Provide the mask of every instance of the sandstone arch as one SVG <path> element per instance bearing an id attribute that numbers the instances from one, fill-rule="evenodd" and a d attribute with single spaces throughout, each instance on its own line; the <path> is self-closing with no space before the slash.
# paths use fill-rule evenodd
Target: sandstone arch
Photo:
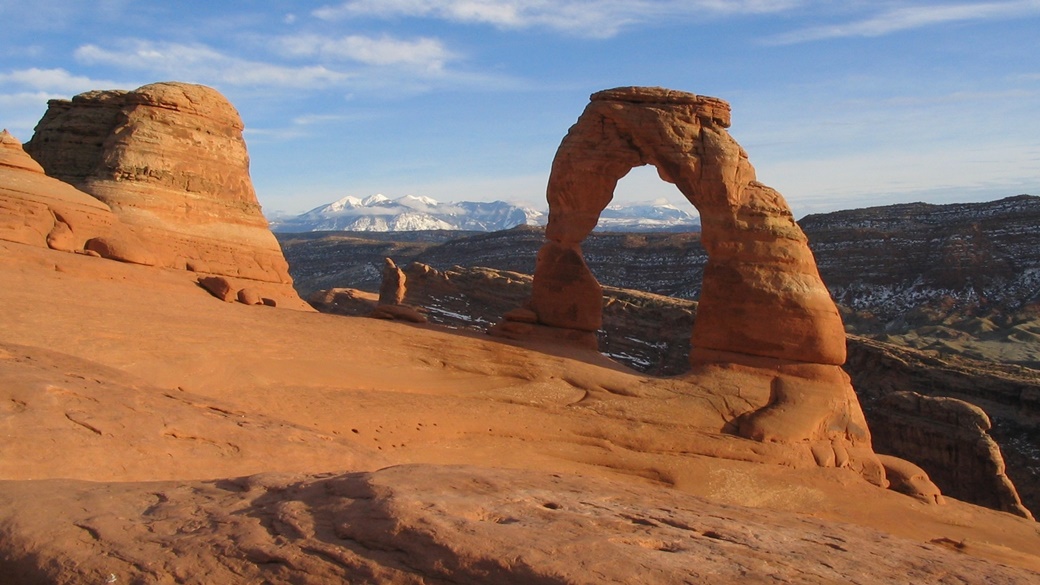
<path id="1" fill-rule="evenodd" d="M 582 257 L 581 244 L 611 200 L 618 180 L 636 166 L 653 165 L 662 179 L 673 184 L 701 214 L 702 242 L 709 257 L 704 273 L 697 318 L 692 333 L 691 376 L 719 379 L 741 370 L 735 384 L 739 397 L 725 396 L 721 403 L 741 402 L 744 406 L 719 410 L 729 430 L 755 440 L 806 444 L 819 466 L 854 466 L 872 482 L 884 484 L 884 473 L 872 450 L 863 415 L 848 378 L 839 366 L 845 362 L 845 334 L 839 313 L 819 275 L 813 255 L 785 200 L 778 192 L 758 182 L 746 153 L 725 129 L 730 125 L 730 106 L 720 99 L 659 88 L 627 87 L 597 92 L 563 140 L 553 162 L 546 192 L 550 210 L 545 243 L 538 255 L 531 298 L 524 309 L 511 312 L 495 333 L 508 336 L 547 336 L 593 346 L 601 320 L 602 290 Z"/>
<path id="2" fill-rule="evenodd" d="M 635 166 L 654 165 L 662 179 L 673 184 L 701 212 L 702 240 L 709 257 L 704 275 L 698 320 L 693 332 L 693 362 L 713 360 L 712 353 L 717 351 L 840 366 L 845 360 L 845 335 L 837 309 L 820 278 L 805 237 L 780 194 L 755 180 L 755 172 L 744 151 L 726 130 L 730 122 L 730 106 L 723 100 L 657 88 L 621 88 L 594 93 L 587 108 L 565 137 L 553 163 L 547 191 L 550 212 L 546 243 L 540 252 L 530 306 L 542 325 L 593 332 L 600 326 L 599 290 L 581 255 L 580 243 L 594 229 L 600 213 L 609 203 L 618 180 Z"/>

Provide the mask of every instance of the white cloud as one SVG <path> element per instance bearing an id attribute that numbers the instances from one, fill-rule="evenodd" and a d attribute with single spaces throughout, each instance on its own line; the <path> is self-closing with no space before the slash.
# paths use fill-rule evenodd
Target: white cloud
<path id="1" fill-rule="evenodd" d="M 30 68 L 0 73 L 0 86 L 6 93 L 0 93 L 0 111 L 3 115 L 2 123 L 14 134 L 25 141 L 31 137 L 34 127 L 47 108 L 47 102 L 52 99 L 67 99 L 72 95 L 95 89 L 108 89 L 124 87 L 132 87 L 136 85 L 94 79 L 84 76 L 74 75 L 63 69 L 48 69 Z"/>
<path id="2" fill-rule="evenodd" d="M 5 84 L 19 86 L 35 90 L 58 93 L 63 95 L 85 92 L 93 89 L 122 87 L 126 85 L 114 82 L 94 79 L 84 76 L 74 75 L 63 69 L 49 69 L 29 68 L 0 74 L 0 84 Z"/>
<path id="3" fill-rule="evenodd" d="M 352 35 L 335 38 L 310 34 L 282 37 L 275 40 L 275 44 L 290 56 L 301 57 L 321 57 L 326 59 L 352 61 L 368 65 L 389 66 L 402 66 L 430 70 L 441 70 L 447 62 L 457 57 L 437 39 L 429 38 L 420 38 L 412 40 L 403 40 L 384 35 L 377 38 L 359 35 Z"/>
<path id="4" fill-rule="evenodd" d="M 668 17 L 703 18 L 725 15 L 775 13 L 803 4 L 803 0 L 350 0 L 337 5 L 324 7 L 312 12 L 316 17 L 326 20 L 337 20 L 356 17 L 393 18 L 402 17 L 432 18 L 455 22 L 487 24 L 502 28 L 543 27 L 590 37 L 610 37 L 629 25 L 658 20 Z"/>
<path id="5" fill-rule="evenodd" d="M 233 57 L 201 44 L 185 44 L 139 40 L 128 40 L 117 43 L 117 48 L 112 49 L 90 44 L 77 48 L 73 55 L 79 62 L 92 65 L 106 65 L 149 72 L 153 76 L 162 76 L 172 79 L 243 86 L 277 86 L 309 88 L 339 84 L 350 78 L 349 74 L 329 69 L 321 65 L 291 67 Z"/>
<path id="6" fill-rule="evenodd" d="M 898 32 L 949 23 L 1017 18 L 1040 13 L 1040 0 L 1013 0 L 1015 1 L 931 4 L 890 8 L 872 16 L 852 22 L 805 28 L 774 37 L 769 41 L 773 44 L 789 44 L 844 37 L 876 37 Z"/>

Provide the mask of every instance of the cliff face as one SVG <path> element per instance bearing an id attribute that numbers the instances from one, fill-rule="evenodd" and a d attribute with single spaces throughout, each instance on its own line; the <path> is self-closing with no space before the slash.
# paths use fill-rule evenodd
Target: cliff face
<path id="1" fill-rule="evenodd" d="M 215 89 L 183 83 L 156 83 L 131 91 L 98 91 L 81 94 L 70 100 L 53 100 L 25 149 L 50 175 L 81 189 L 107 204 L 124 224 L 130 225 L 146 242 L 160 265 L 281 285 L 291 285 L 287 264 L 260 210 L 248 173 L 249 161 L 242 135 L 243 124 L 234 108 Z"/>
<path id="2" fill-rule="evenodd" d="M 999 446 L 988 433 L 991 427 L 990 419 L 980 407 L 958 399 L 938 396 L 924 396 L 915 392 L 894 392 L 880 398 L 872 411 L 872 436 L 875 448 L 882 452 L 912 459 L 925 470 L 933 481 L 944 488 L 945 495 L 1032 519 L 1031 513 L 1023 505 L 1014 485 L 1005 473 L 1005 465 Z"/>
<path id="3" fill-rule="evenodd" d="M 810 235 L 821 270 L 837 302 L 861 314 L 854 316 L 857 325 L 867 331 L 874 329 L 903 330 L 952 316 L 1006 317 L 1035 305 L 1040 291 L 1040 255 L 1036 255 L 1040 238 L 1035 228 L 1040 219 L 1040 198 L 1023 195 L 991 202 L 938 205 L 919 203 L 845 211 L 807 216 L 799 222 Z"/>

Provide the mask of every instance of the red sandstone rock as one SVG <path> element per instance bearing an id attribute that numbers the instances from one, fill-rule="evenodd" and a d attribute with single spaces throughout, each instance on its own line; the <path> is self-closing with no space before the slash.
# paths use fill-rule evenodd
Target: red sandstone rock
<path id="1" fill-rule="evenodd" d="M 377 296 L 372 293 L 348 288 L 334 288 L 326 290 L 318 290 L 307 299 L 310 304 L 322 312 L 344 315 L 357 316 L 370 315 L 377 303 Z"/>
<path id="2" fill-rule="evenodd" d="M 0 533 L 3 551 L 22 562 L 6 566 L 16 581 L 68 583 L 117 582 L 249 582 L 314 584 L 346 582 L 400 584 L 435 583 L 560 584 L 644 583 L 648 584 L 853 583 L 865 585 L 899 583 L 965 583 L 1022 584 L 1036 582 L 1037 572 L 965 554 L 986 545 L 940 537 L 928 543 L 897 537 L 870 528 L 777 510 L 726 505 L 658 486 L 535 470 L 410 464 L 368 472 L 309 474 L 270 473 L 216 481 L 95 482 L 60 480 L 3 483 L 3 493 L 22 504 L 8 507 Z"/>
<path id="3" fill-rule="evenodd" d="M 931 480 L 926 471 L 911 462 L 889 455 L 878 455 L 886 471 L 886 477 L 890 483 L 890 489 L 909 495 L 929 504 L 945 504 L 945 501 L 939 489 Z"/>
<path id="4" fill-rule="evenodd" d="M 378 304 L 369 316 L 377 319 L 400 320 L 415 323 L 427 323 L 426 317 L 415 308 L 404 305 Z"/>
<path id="5" fill-rule="evenodd" d="M 594 332 L 602 326 L 602 303 L 603 291 L 583 259 L 578 243 L 564 244 L 549 242 L 538 253 L 537 270 L 529 306 L 537 315 L 539 323 L 550 326 Z"/>
<path id="6" fill-rule="evenodd" d="M 104 202 L 147 243 L 160 265 L 181 269 L 189 265 L 199 272 L 285 285 L 282 297 L 290 297 L 291 281 L 284 257 L 262 214 L 249 177 L 249 161 L 242 135 L 243 125 L 236 110 L 215 90 L 199 85 L 169 82 L 147 85 L 132 91 L 95 91 L 77 95 L 71 100 L 53 100 L 26 148 L 52 176 L 75 185 Z M 306 305 L 296 298 L 299 308 Z"/>
<path id="7" fill-rule="evenodd" d="M 611 200 L 617 181 L 638 165 L 654 165 L 662 179 L 675 185 L 700 213 L 703 244 L 708 255 L 690 358 L 696 374 L 717 365 L 741 364 L 774 372 L 767 400 L 738 422 L 739 434 L 762 441 L 814 442 L 814 455 L 820 465 L 859 466 L 871 482 L 883 483 L 884 472 L 870 449 L 870 439 L 860 407 L 848 379 L 838 368 L 845 360 L 845 335 L 839 313 L 818 273 L 813 256 L 782 195 L 759 182 L 745 152 L 725 130 L 730 124 L 729 106 L 723 100 L 660 88 L 629 87 L 597 92 L 558 148 L 548 183 L 549 222 L 546 231 L 547 242 L 539 253 L 529 308 L 536 313 L 538 323 L 564 331 L 595 331 L 601 326 L 601 289 L 582 258 L 580 245 Z M 526 324 L 508 323 L 512 333 Z"/>
<path id="8" fill-rule="evenodd" d="M 1015 486 L 1006 473 L 1006 467 L 1000 448 L 988 432 L 991 427 L 989 416 L 979 406 L 953 398 L 922 395 L 911 391 L 889 393 L 879 400 L 874 417 L 878 429 L 877 440 L 878 450 L 912 458 L 927 471 L 949 496 L 1031 519 L 1033 514 L 1024 506 Z"/>
<path id="9" fill-rule="evenodd" d="M 238 302 L 249 305 L 264 305 L 263 299 L 260 293 L 254 289 L 248 287 L 239 290 L 237 293 L 237 298 Z"/>
<path id="10" fill-rule="evenodd" d="M 0 239 L 64 251 L 81 251 L 87 239 L 112 233 L 118 220 L 107 205 L 65 183 L 45 175 L 42 167 L 25 152 L 18 140 L 5 130 L 0 135 Z"/>
<path id="11" fill-rule="evenodd" d="M 546 250 L 557 250 L 561 247 L 581 253 L 575 248 L 594 228 L 601 211 L 610 203 L 617 181 L 635 166 L 653 164 L 663 179 L 675 185 L 701 213 L 702 240 L 709 257 L 702 286 L 700 315 L 693 332 L 693 361 L 704 361 L 697 349 L 731 352 L 806 362 L 840 365 L 845 360 L 844 333 L 838 312 L 821 280 L 805 238 L 780 194 L 755 180 L 755 172 L 741 146 L 724 130 L 729 124 L 729 107 L 723 100 L 658 88 L 622 88 L 595 93 L 588 106 L 561 144 L 552 166 L 547 195 L 550 208 Z M 544 252 L 536 268 L 535 285 L 550 292 L 533 298 L 532 306 L 544 324 L 586 330 L 593 322 L 585 313 L 600 311 L 598 306 L 576 309 L 584 299 L 575 300 L 560 284 L 570 278 L 586 278 L 577 261 L 567 263 L 574 271 L 562 271 L 557 268 L 560 252 Z"/>
<path id="12" fill-rule="evenodd" d="M 149 266 L 157 265 L 157 259 L 150 253 L 145 245 L 137 238 L 128 233 L 124 233 L 120 236 L 113 237 L 105 236 L 90 239 L 84 244 L 84 249 L 95 252 L 103 258 Z"/>
<path id="13" fill-rule="evenodd" d="M 232 302 L 237 299 L 237 294 L 233 286 L 227 278 L 222 276 L 206 276 L 198 278 L 199 285 L 216 297 L 226 302 Z"/>
<path id="14" fill-rule="evenodd" d="M 383 274 L 383 280 L 380 288 L 379 297 L 379 303 L 385 305 L 400 305 L 406 294 L 406 286 L 407 278 L 403 271 L 397 266 L 391 258 L 385 258 Z"/>

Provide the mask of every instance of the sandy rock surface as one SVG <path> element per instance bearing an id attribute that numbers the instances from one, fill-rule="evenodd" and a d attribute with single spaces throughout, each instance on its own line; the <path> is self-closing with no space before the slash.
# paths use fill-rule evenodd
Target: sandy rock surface
<path id="1" fill-rule="evenodd" d="M 437 465 L 402 465 L 377 471 L 311 476 L 272 473 L 210 482 L 98 484 L 56 480 L 0 485 L 5 495 L 27 502 L 3 524 L 15 536 L 8 548 L 21 547 L 51 561 L 41 568 L 28 561 L 8 566 L 9 574 L 52 583 L 96 582 L 181 583 L 252 582 L 332 583 L 632 583 L 974 583 L 983 574 L 988 584 L 1030 583 L 1038 574 L 981 560 L 961 552 L 972 545 L 939 538 L 923 544 L 871 529 L 786 513 L 717 504 L 699 497 L 642 485 L 548 472 Z M 61 524 L 49 528 L 37 519 L 61 513 Z"/>
<path id="2" fill-rule="evenodd" d="M 0 568 L 24 582 L 79 583 L 116 576 L 119 582 L 325 582 L 333 578 L 364 582 L 630 582 L 635 570 L 654 582 L 891 582 L 902 571 L 910 582 L 972 582 L 972 575 L 992 575 L 996 582 L 1026 582 L 1040 575 L 1040 534 L 1034 522 L 958 502 L 936 505 L 872 485 L 851 468 L 819 467 L 810 444 L 759 443 L 726 432 L 727 422 L 770 386 L 754 369 L 734 368 L 680 379 L 641 376 L 588 351 L 514 344 L 413 325 L 221 302 L 197 285 L 188 274 L 0 241 L 0 373 L 0 428 L 5 439 L 0 488 Z"/>

